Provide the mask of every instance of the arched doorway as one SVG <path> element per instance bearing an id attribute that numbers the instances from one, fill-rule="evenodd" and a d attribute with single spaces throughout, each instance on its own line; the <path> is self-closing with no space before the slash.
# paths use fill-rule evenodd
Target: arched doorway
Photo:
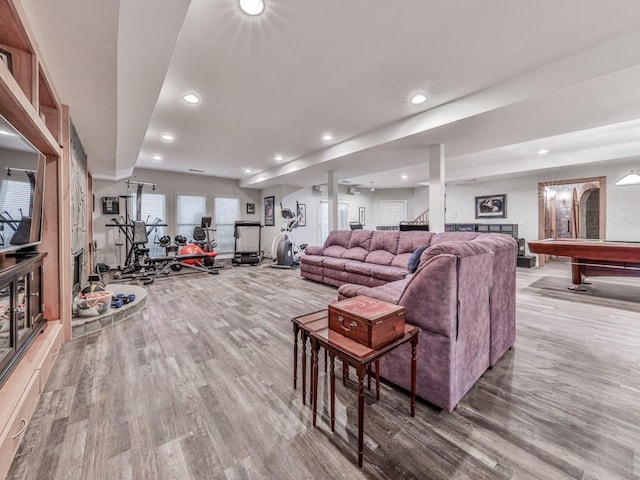
<path id="1" fill-rule="evenodd" d="M 594 239 L 606 237 L 605 227 L 606 195 L 606 177 L 594 177 L 550 182 L 542 182 L 538 183 L 539 201 L 539 238 L 575 238 Z M 548 255 L 539 255 L 539 262 L 540 266 L 544 265 Z"/>

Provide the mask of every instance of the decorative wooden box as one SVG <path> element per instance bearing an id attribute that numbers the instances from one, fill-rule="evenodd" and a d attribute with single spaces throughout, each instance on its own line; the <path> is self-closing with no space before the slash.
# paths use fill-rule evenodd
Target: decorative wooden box
<path id="1" fill-rule="evenodd" d="M 328 306 L 329 328 L 345 336 L 374 349 L 390 343 L 404 336 L 405 320 L 405 311 L 404 307 L 363 296 L 358 296 L 333 303 Z"/>

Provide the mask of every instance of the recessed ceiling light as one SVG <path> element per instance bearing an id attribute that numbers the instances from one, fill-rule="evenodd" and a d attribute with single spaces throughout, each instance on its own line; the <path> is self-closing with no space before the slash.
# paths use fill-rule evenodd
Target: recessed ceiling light
<path id="1" fill-rule="evenodd" d="M 274 160 L 279 161 L 281 161 L 285 158 L 282 155 L 278 154 L 274 156 Z"/>
<path id="2" fill-rule="evenodd" d="M 162 160 L 163 157 L 160 155 L 156 154 L 152 156 L 152 159 L 156 161 L 158 161 Z"/>
<path id="3" fill-rule="evenodd" d="M 194 93 L 188 93 L 183 96 L 183 99 L 186 103 L 191 104 L 197 104 L 201 101 L 199 96 Z"/>
<path id="4" fill-rule="evenodd" d="M 404 180 L 408 179 L 408 175 L 405 174 L 400 177 Z"/>
<path id="5" fill-rule="evenodd" d="M 536 152 L 540 155 L 544 155 L 550 152 L 548 151 L 550 150 L 545 149 L 541 149 Z"/>
<path id="6" fill-rule="evenodd" d="M 248 174 L 252 172 L 252 169 L 248 168 L 244 168 L 244 170 L 243 168 L 244 172 Z"/>
<path id="7" fill-rule="evenodd" d="M 175 138 L 173 134 L 167 133 L 161 135 L 162 140 L 169 142 L 174 141 Z"/>
<path id="8" fill-rule="evenodd" d="M 325 141 L 329 141 L 333 140 L 334 136 L 333 135 L 329 133 L 325 133 L 322 137 L 322 140 Z"/>
<path id="9" fill-rule="evenodd" d="M 417 93 L 413 94 L 409 102 L 413 105 L 418 105 L 423 103 L 429 98 L 423 93 Z"/>
<path id="10" fill-rule="evenodd" d="M 9 136 L 14 136 L 14 133 L 8 131 L 2 130 L 0 130 L 0 134 L 2 135 Z"/>
<path id="11" fill-rule="evenodd" d="M 246 14 L 251 16 L 255 16 L 259 15 L 264 11 L 265 5 L 263 0 L 239 0 L 239 5 L 241 10 Z"/>

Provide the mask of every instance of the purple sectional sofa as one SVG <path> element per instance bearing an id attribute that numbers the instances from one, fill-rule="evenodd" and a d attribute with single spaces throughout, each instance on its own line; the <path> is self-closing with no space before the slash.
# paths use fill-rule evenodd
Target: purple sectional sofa
<path id="1" fill-rule="evenodd" d="M 418 349 L 418 372 L 417 395 L 450 412 L 488 367 L 495 364 L 515 341 L 515 274 L 517 243 L 513 238 L 501 234 L 408 232 L 355 230 L 331 232 L 323 247 L 307 247 L 306 254 L 301 259 L 301 276 L 337 286 L 340 299 L 360 295 L 364 295 L 405 306 L 407 322 L 421 327 Z M 410 388 L 409 347 L 396 349 L 380 361 L 381 376 L 406 389 Z M 413 251 L 420 247 L 426 247 L 420 257 L 415 273 L 410 273 L 407 267 Z"/>

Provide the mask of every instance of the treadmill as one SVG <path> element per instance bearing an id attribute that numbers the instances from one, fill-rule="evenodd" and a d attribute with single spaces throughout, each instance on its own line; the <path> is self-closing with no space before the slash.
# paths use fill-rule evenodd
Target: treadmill
<path id="1" fill-rule="evenodd" d="M 261 230 L 262 226 L 259 221 L 236 221 L 234 229 L 234 254 L 232 260 L 232 265 L 247 265 L 254 266 L 260 263 L 262 259 L 263 253 L 261 249 Z"/>

